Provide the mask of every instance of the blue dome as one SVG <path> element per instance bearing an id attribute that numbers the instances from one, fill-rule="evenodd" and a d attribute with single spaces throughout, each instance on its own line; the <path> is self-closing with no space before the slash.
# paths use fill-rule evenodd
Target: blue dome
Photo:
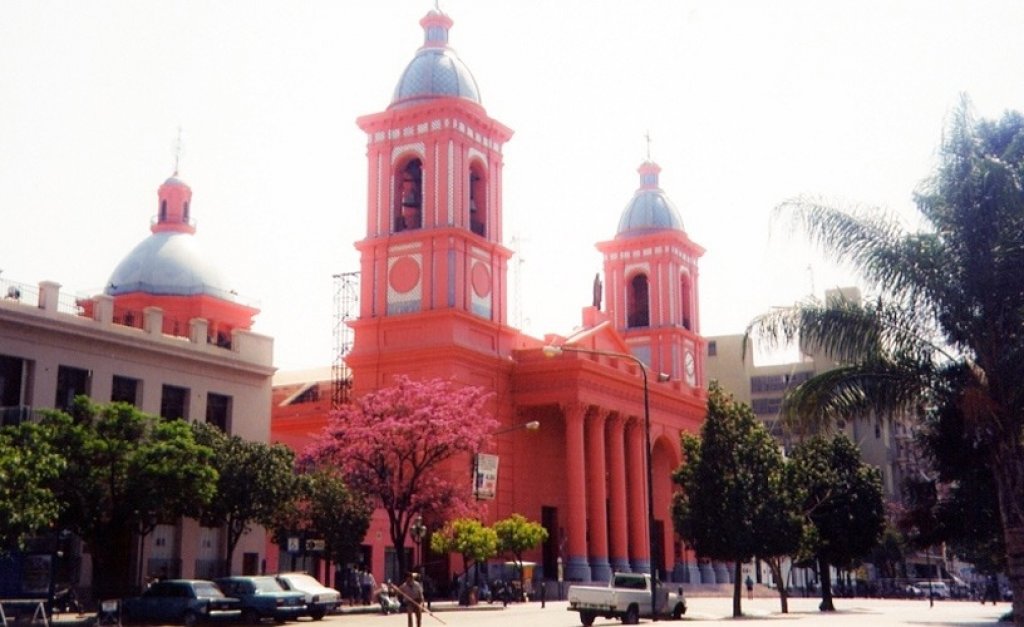
<path id="1" fill-rule="evenodd" d="M 649 161 L 640 166 L 641 185 L 622 213 L 617 230 L 617 237 L 644 233 L 654 230 L 684 230 L 683 223 L 678 211 L 666 194 L 658 186 L 658 175 L 661 168 Z"/>
<path id="2" fill-rule="evenodd" d="M 114 296 L 135 292 L 142 292 L 154 295 L 188 296 L 205 294 L 224 300 L 238 302 L 236 297 L 215 267 L 204 260 L 196 241 L 192 233 L 172 232 L 156 232 L 136 246 L 118 265 L 110 277 L 105 290 L 106 295 Z"/>
<path id="3" fill-rule="evenodd" d="M 425 42 L 403 72 L 395 89 L 391 106 L 401 106 L 439 97 L 453 97 L 464 98 L 481 105 L 479 92 L 475 79 L 467 67 L 447 44 L 448 38 L 448 30 L 453 23 L 446 14 L 431 10 L 420 22 L 425 31 Z"/>

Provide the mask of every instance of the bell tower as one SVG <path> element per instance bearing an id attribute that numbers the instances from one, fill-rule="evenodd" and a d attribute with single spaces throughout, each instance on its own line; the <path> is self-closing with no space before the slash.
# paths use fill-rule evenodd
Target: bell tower
<path id="1" fill-rule="evenodd" d="M 688 238 L 676 208 L 659 186 L 660 167 L 649 159 L 639 166 L 640 185 L 622 214 L 615 239 L 597 244 L 604 258 L 605 292 L 609 312 L 616 328 L 626 339 L 633 353 L 650 367 L 652 372 L 669 374 L 673 380 L 681 380 L 694 389 L 703 389 L 705 383 L 704 366 L 704 344 L 700 335 L 698 260 L 705 250 Z"/>
<path id="2" fill-rule="evenodd" d="M 353 373 L 356 393 L 390 383 L 393 374 L 452 375 L 470 377 L 475 367 L 509 356 L 515 332 L 507 326 L 507 266 L 512 252 L 502 245 L 502 148 L 513 132 L 485 113 L 475 79 L 447 42 L 452 19 L 435 8 L 420 21 L 425 33 L 424 42 L 401 76 L 387 110 L 359 118 L 358 123 L 367 138 L 368 177 L 367 236 L 355 245 L 361 254 L 360 318 L 352 323 L 355 343 L 346 360 Z"/>

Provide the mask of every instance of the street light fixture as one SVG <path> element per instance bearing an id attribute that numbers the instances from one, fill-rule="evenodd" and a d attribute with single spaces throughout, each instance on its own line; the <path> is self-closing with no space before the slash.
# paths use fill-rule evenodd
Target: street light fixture
<path id="1" fill-rule="evenodd" d="M 410 532 L 419 553 L 418 559 L 421 582 L 423 577 L 423 550 L 422 543 L 427 531 L 427 529 L 423 522 L 422 514 L 417 514 L 414 518 L 410 528 Z"/>
<path id="2" fill-rule="evenodd" d="M 647 503 L 647 524 L 649 551 L 649 569 L 651 577 L 651 610 L 652 616 L 657 617 L 656 606 L 657 575 L 655 567 L 655 558 L 656 548 L 655 541 L 653 491 L 653 475 L 649 397 L 648 367 L 642 360 L 633 354 L 564 345 L 557 346 L 548 345 L 543 347 L 542 351 L 545 356 L 550 358 L 558 356 L 565 352 L 572 352 L 625 359 L 629 360 L 638 365 L 642 373 L 644 412 L 646 480 Z M 657 379 L 660 383 L 669 380 L 669 375 L 662 373 L 658 373 Z"/>

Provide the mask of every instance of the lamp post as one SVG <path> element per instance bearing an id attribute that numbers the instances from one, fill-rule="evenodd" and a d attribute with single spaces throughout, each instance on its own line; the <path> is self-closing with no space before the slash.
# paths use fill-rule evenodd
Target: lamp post
<path id="1" fill-rule="evenodd" d="M 655 566 L 656 545 L 655 540 L 655 527 L 653 496 L 653 467 L 652 462 L 648 370 L 647 365 L 639 358 L 632 354 L 563 345 L 557 346 L 549 345 L 543 347 L 542 351 L 546 357 L 555 357 L 560 355 L 564 352 L 572 352 L 625 359 L 632 361 L 639 366 L 642 375 L 643 391 L 645 446 L 646 484 L 647 500 L 647 522 L 651 583 L 651 612 L 656 621 L 657 577 Z M 667 381 L 669 376 L 659 372 L 658 381 Z"/>
<path id="2" fill-rule="evenodd" d="M 416 544 L 416 549 L 419 553 L 418 558 L 414 554 L 414 560 L 418 561 L 421 583 L 423 578 L 423 571 L 424 567 L 422 558 L 423 554 L 422 542 L 426 535 L 427 529 L 423 522 L 422 515 L 417 514 L 414 518 L 410 528 L 411 537 Z"/>

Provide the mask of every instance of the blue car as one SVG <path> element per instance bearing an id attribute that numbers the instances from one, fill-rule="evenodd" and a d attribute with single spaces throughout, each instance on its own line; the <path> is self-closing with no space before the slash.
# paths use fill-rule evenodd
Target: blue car
<path id="1" fill-rule="evenodd" d="M 191 627 L 199 622 L 237 620 L 241 614 L 241 605 L 239 599 L 225 596 L 213 581 L 180 579 L 158 581 L 150 586 L 141 596 L 124 599 L 122 607 L 122 619 L 127 622 L 169 625 L 177 624 Z"/>
<path id="2" fill-rule="evenodd" d="M 274 576 L 233 576 L 217 579 L 216 583 L 227 596 L 238 598 L 241 602 L 241 615 L 244 622 L 255 624 L 265 619 L 272 619 L 279 623 L 295 619 L 306 613 L 305 593 L 285 590 Z"/>

